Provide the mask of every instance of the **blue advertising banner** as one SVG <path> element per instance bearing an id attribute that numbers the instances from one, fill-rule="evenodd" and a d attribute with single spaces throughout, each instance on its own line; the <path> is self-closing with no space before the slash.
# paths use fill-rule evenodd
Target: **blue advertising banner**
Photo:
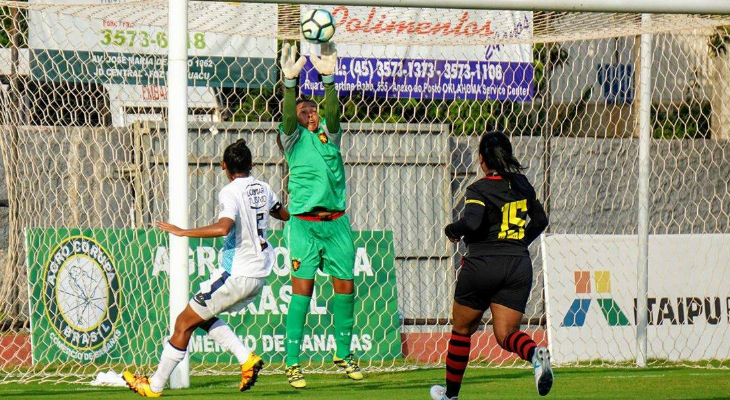
<path id="1" fill-rule="evenodd" d="M 533 95 L 533 63 L 532 48 L 530 43 L 478 45 L 472 43 L 483 43 L 499 39 L 517 41 L 530 38 L 532 34 L 532 12 L 456 10 L 452 13 L 425 13 L 406 8 L 330 6 L 302 6 L 302 13 L 313 7 L 328 9 L 336 19 L 337 29 L 334 39 L 339 57 L 335 80 L 336 87 L 341 95 L 359 92 L 380 97 L 401 98 L 529 101 Z M 316 71 L 309 62 L 300 77 L 300 88 L 304 95 L 323 95 L 323 88 Z M 319 46 L 303 42 L 303 54 L 319 54 Z M 426 36 L 433 39 L 436 44 L 426 46 L 422 45 Z M 375 43 L 394 43 L 380 45 Z"/>
<path id="2" fill-rule="evenodd" d="M 358 57 L 340 58 L 335 79 L 335 84 L 340 94 L 359 91 L 381 97 L 444 99 L 498 100 L 526 101 L 531 99 L 533 94 L 532 90 L 533 68 L 532 63 L 521 63 L 478 61 L 464 61 L 409 59 L 378 59 Z M 309 61 L 300 79 L 303 94 L 323 95 L 324 91 L 316 71 Z"/>

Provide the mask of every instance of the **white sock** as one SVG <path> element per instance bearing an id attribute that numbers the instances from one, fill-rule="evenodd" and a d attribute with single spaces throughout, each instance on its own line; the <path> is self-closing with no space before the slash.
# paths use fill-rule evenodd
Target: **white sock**
<path id="1" fill-rule="evenodd" d="M 244 345 L 228 325 L 223 320 L 219 319 L 211 326 L 208 332 L 208 335 L 225 350 L 231 351 L 237 359 L 240 364 L 244 364 L 248 359 L 251 353 Z"/>
<path id="2" fill-rule="evenodd" d="M 168 341 L 164 344 L 157 371 L 150 377 L 150 388 L 155 392 L 161 392 L 164 388 L 175 367 L 183 360 L 186 354 L 186 351 L 181 351 L 172 346 Z"/>

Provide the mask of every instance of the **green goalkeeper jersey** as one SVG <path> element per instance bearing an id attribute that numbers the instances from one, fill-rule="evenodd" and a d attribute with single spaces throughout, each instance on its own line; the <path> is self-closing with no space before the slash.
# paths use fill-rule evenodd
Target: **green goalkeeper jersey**
<path id="1" fill-rule="evenodd" d="M 345 172 L 340 147 L 342 132 L 340 124 L 340 106 L 335 87 L 332 82 L 325 85 L 325 118 L 320 120 L 320 127 L 315 133 L 297 123 L 295 92 L 294 88 L 285 88 L 283 107 L 283 121 L 279 128 L 279 133 L 290 172 L 288 186 L 290 196 L 289 209 L 293 215 L 301 214 L 317 210 L 344 211 L 346 207 L 346 195 Z"/>

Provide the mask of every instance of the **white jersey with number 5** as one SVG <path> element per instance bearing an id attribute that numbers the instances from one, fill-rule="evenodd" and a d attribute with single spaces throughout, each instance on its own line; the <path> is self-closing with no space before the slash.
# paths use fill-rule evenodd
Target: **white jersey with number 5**
<path id="1" fill-rule="evenodd" d="M 268 184 L 249 176 L 244 178 L 238 178 L 231 182 L 222 189 L 219 195 L 219 213 L 218 218 L 230 218 L 236 223 L 224 240 L 220 263 L 220 267 L 232 276 L 241 276 L 259 278 L 268 276 L 271 272 L 273 260 L 273 250 L 266 238 L 267 225 L 270 212 L 278 210 L 281 206 L 280 201 Z"/>

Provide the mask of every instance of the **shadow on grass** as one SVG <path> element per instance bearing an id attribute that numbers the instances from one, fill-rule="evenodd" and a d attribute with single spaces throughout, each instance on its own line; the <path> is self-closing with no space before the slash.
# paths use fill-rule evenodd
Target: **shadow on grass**
<path id="1" fill-rule="evenodd" d="M 34 390 L 21 391 L 10 393 L 3 393 L 1 398 L 19 398 L 23 399 L 44 398 L 48 398 L 64 396 L 66 397 L 71 396 L 80 396 L 78 395 L 89 396 L 96 395 L 95 397 L 100 399 L 109 394 L 112 388 L 95 390 L 86 390 L 80 393 L 78 389 L 72 388 L 65 389 L 57 388 L 52 389 Z M 120 394 L 125 390 L 129 391 L 129 389 L 119 388 L 115 388 L 120 390 Z"/>
<path id="2" fill-rule="evenodd" d="M 728 372 L 727 370 L 715 369 L 689 369 L 685 367 L 677 366 L 673 366 L 669 367 L 632 368 L 576 368 L 572 367 L 566 368 L 554 368 L 556 374 L 577 376 L 596 375 L 598 376 L 610 374 L 630 374 L 639 376 L 644 375 L 650 375 L 659 373 L 674 372 L 681 372 L 688 373 L 693 372 L 714 373 L 722 374 Z"/>
<path id="3" fill-rule="evenodd" d="M 381 393 L 384 391 L 401 391 L 408 390 L 421 391 L 428 390 L 431 385 L 441 383 L 439 379 L 418 377 L 417 378 L 405 377 L 402 379 L 376 379 L 388 374 L 379 374 L 371 379 L 366 378 L 364 381 L 354 382 L 350 381 L 344 376 L 340 379 L 329 379 L 326 381 L 316 381 L 309 383 L 307 389 L 300 391 L 288 388 L 280 390 L 269 390 L 265 393 L 256 394 L 262 397 L 274 397 L 287 395 L 291 396 L 295 396 L 299 393 L 326 392 L 331 393 L 340 393 L 340 395 L 352 395 L 352 392 L 371 391 L 377 391 Z M 507 379 L 525 379 L 526 376 L 531 376 L 531 373 L 523 372 L 509 372 L 491 375 L 479 375 L 467 377 L 469 385 L 484 384 Z"/>

